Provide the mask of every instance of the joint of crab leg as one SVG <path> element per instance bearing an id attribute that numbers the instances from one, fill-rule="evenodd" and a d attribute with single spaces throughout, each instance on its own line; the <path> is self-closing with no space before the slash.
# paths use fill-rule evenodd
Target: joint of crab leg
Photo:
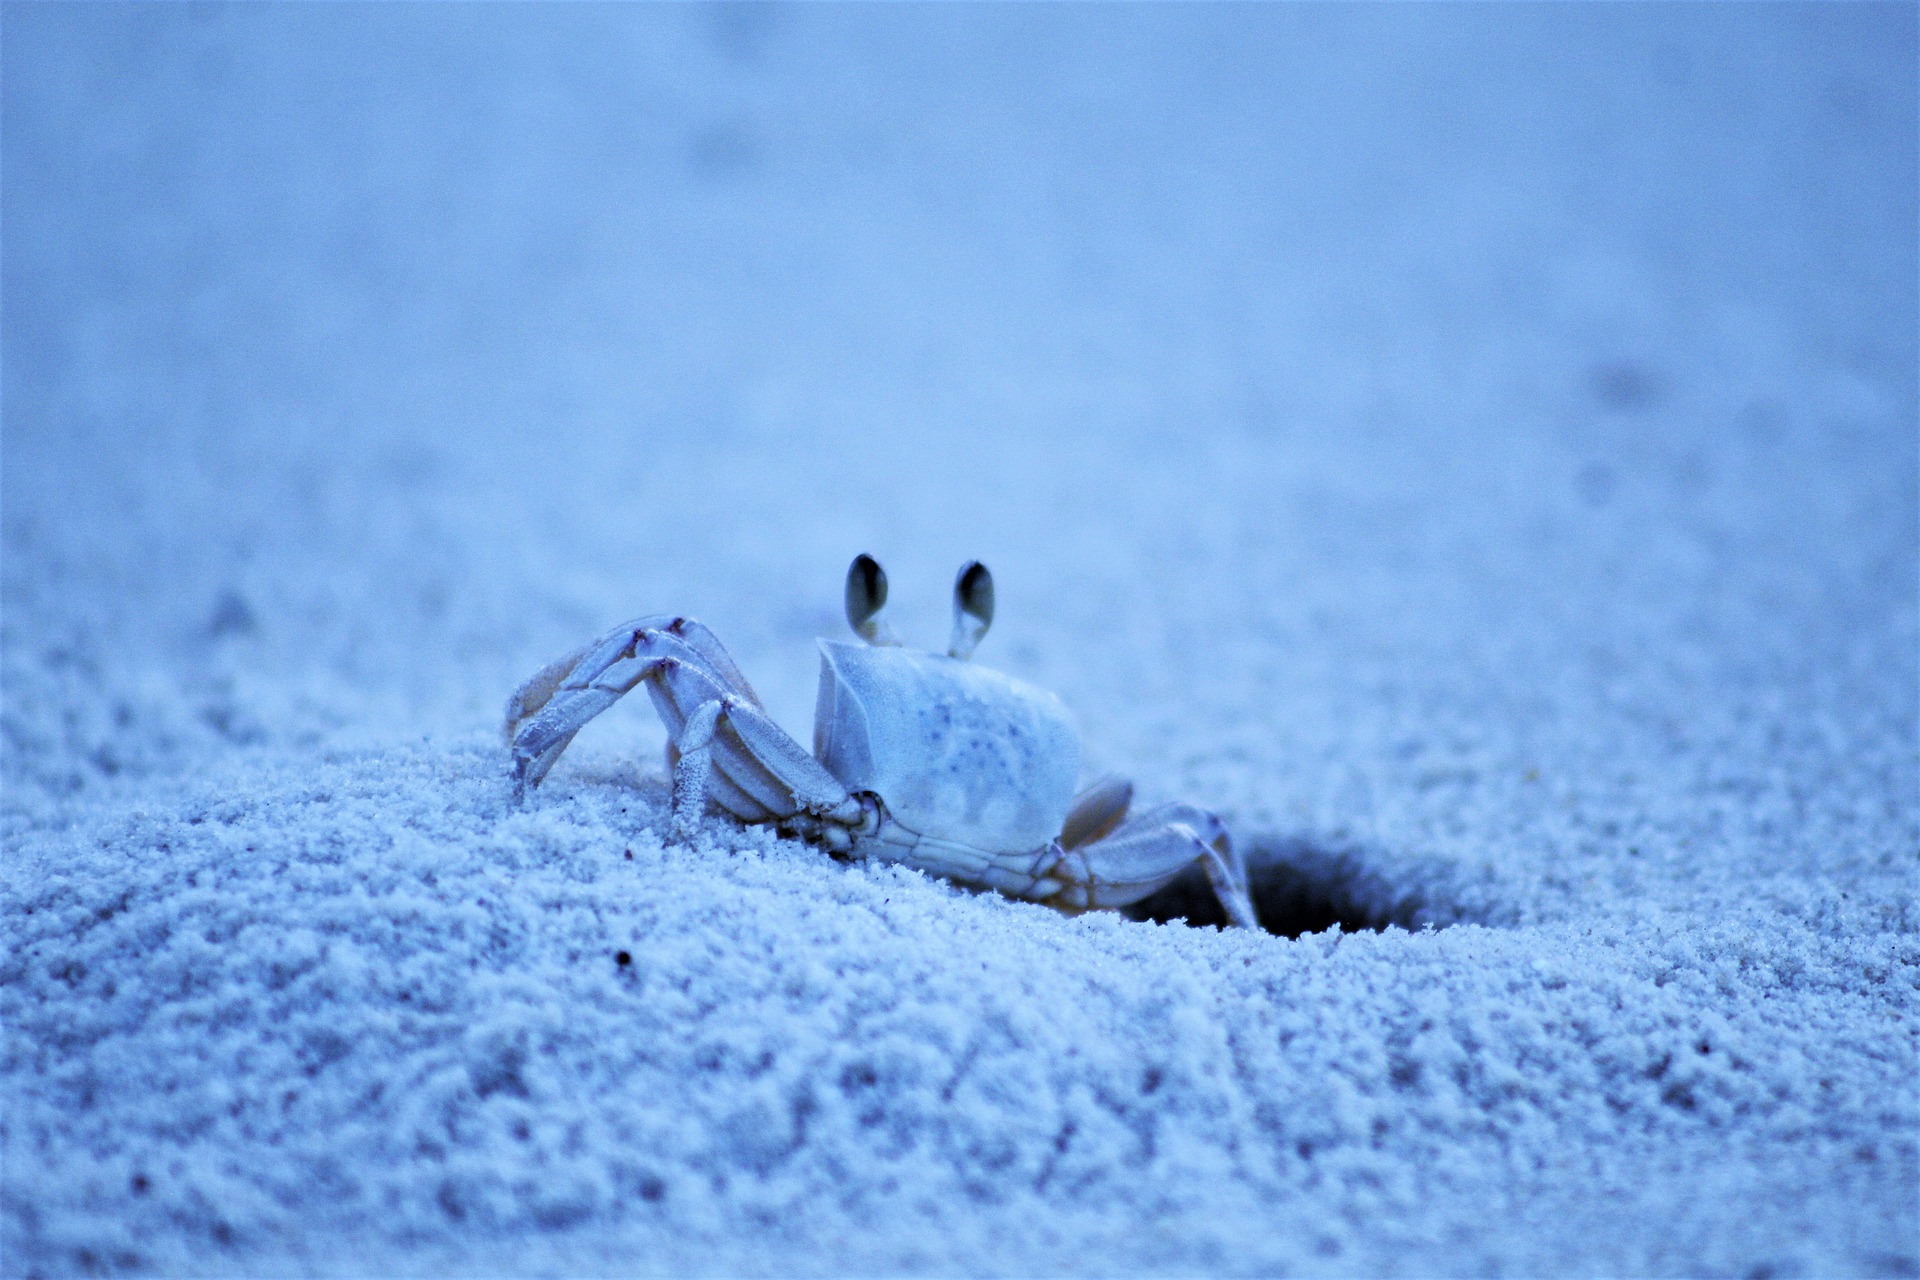
<path id="1" fill-rule="evenodd" d="M 585 657 L 594 651 L 600 642 L 596 640 L 543 667 L 513 692 L 506 705 L 503 724 L 503 737 L 510 747 L 521 727 L 546 706 L 561 685 Z"/>
<path id="2" fill-rule="evenodd" d="M 845 605 L 848 620 L 853 630 L 871 645 L 897 647 L 901 642 L 881 615 L 889 595 L 886 575 L 876 560 L 863 553 L 855 558 L 849 567 L 845 590 Z"/>
<path id="3" fill-rule="evenodd" d="M 855 837 L 870 835 L 879 828 L 880 810 L 877 800 L 869 794 L 855 794 L 824 810 L 803 810 L 779 821 L 778 828 L 783 835 L 822 842 L 837 856 L 851 852 Z"/>
<path id="4" fill-rule="evenodd" d="M 994 614 L 995 595 L 991 574 L 983 564 L 977 561 L 969 561 L 957 574 L 954 590 L 954 618 L 948 655 L 963 661 L 970 657 L 989 628 Z"/>

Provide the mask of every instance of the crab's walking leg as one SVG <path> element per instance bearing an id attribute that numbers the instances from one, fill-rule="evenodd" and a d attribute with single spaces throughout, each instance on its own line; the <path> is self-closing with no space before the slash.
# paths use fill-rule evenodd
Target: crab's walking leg
<path id="1" fill-rule="evenodd" d="M 580 729 L 643 680 L 678 660 L 664 656 L 642 659 L 630 655 L 605 664 L 590 676 L 573 674 L 541 700 L 540 712 L 509 726 L 513 728 L 511 742 L 515 765 L 516 792 L 538 785 Z"/>
<path id="2" fill-rule="evenodd" d="M 743 799 L 771 818 L 791 818 L 801 813 L 847 825 L 859 823 L 864 808 L 837 780 L 762 713 L 736 697 L 724 696 L 699 703 L 685 719 L 675 741 L 678 758 L 674 765 L 673 806 L 676 832 L 690 838 L 710 794 L 738 817 Z"/>
<path id="3" fill-rule="evenodd" d="M 673 765 L 673 821 L 676 833 L 684 839 L 691 837 L 707 800 L 711 784 L 713 741 L 724 704 L 716 700 L 703 703 L 686 720 L 675 744 L 677 758 Z"/>
<path id="4" fill-rule="evenodd" d="M 520 685 L 509 698 L 505 710 L 503 736 L 510 747 L 523 724 L 548 704 L 562 683 L 587 656 L 604 643 L 607 637 L 600 637 L 578 649 L 546 665 Z"/>
<path id="5" fill-rule="evenodd" d="M 658 668 L 633 663 L 646 658 L 672 658 L 707 677 L 709 682 L 758 706 L 758 698 L 709 629 L 690 619 L 664 615 L 630 622 L 607 632 L 581 648 L 547 665 L 519 687 L 507 702 L 504 733 L 515 754 L 517 787 L 536 786 L 570 742 L 574 733 Z M 676 716 L 669 727 L 676 733 L 680 717 Z"/>
<path id="6" fill-rule="evenodd" d="M 1205 843 L 1201 859 L 1216 894 L 1234 926 L 1257 930 L 1260 926 L 1251 898 L 1249 879 L 1244 858 L 1217 817 L 1207 813 L 1219 833 Z"/>
<path id="7" fill-rule="evenodd" d="M 1162 806 L 1123 823 L 1108 836 L 1066 851 L 1057 864 L 1045 870 L 1046 878 L 1064 883 L 1058 895 L 1060 905 L 1079 909 L 1130 905 L 1163 886 L 1196 861 L 1201 863 L 1232 925 L 1258 929 L 1244 861 L 1218 817 L 1193 805 L 1178 803 Z"/>
<path id="8" fill-rule="evenodd" d="M 511 745 L 523 723 L 541 711 L 576 671 L 587 682 L 604 672 L 614 661 L 633 652 L 635 644 L 650 632 L 676 641 L 681 655 L 706 669 L 720 684 L 760 708 L 760 700 L 711 630 L 697 620 L 673 615 L 658 615 L 629 621 L 607 631 L 580 648 L 544 666 L 515 690 L 507 702 L 503 735 Z"/>
<path id="9" fill-rule="evenodd" d="M 674 755 L 676 825 L 684 829 L 694 823 L 709 796 L 737 817 L 749 822 L 788 818 L 803 813 L 837 822 L 858 822 L 864 810 L 842 785 L 765 714 L 753 693 L 711 633 L 687 619 L 664 619 L 663 628 L 635 624 L 612 631 L 581 651 L 550 665 L 516 692 L 508 707 L 518 791 L 537 786 L 579 729 L 643 681 L 669 733 Z"/>

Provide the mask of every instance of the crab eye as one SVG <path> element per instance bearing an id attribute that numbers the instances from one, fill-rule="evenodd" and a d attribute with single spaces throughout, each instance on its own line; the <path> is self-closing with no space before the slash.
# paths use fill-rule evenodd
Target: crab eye
<path id="1" fill-rule="evenodd" d="M 886 603 L 888 592 L 886 575 L 878 562 L 868 555 L 862 553 L 854 559 L 848 571 L 845 590 L 845 604 L 848 621 L 855 632 L 870 643 L 878 645 L 897 645 L 898 641 L 880 615 Z"/>
<path id="2" fill-rule="evenodd" d="M 948 656 L 963 660 L 968 659 L 990 627 L 994 611 L 994 589 L 991 574 L 983 564 L 977 561 L 969 561 L 960 571 L 956 579 L 954 591 L 954 621 Z"/>

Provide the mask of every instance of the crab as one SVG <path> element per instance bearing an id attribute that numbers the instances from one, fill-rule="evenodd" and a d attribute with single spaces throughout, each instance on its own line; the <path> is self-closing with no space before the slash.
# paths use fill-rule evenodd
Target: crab
<path id="1" fill-rule="evenodd" d="M 984 564 L 969 561 L 955 578 L 953 635 L 945 655 L 903 648 L 884 617 L 887 577 L 875 559 L 861 554 L 850 565 L 844 594 L 848 621 L 864 644 L 820 639 L 821 665 L 812 756 L 770 718 L 741 671 L 709 629 L 691 618 L 661 614 L 623 623 L 539 670 L 511 695 L 504 718 L 518 798 L 537 787 L 582 727 L 642 683 L 667 729 L 674 832 L 690 838 L 710 801 L 745 824 L 773 824 L 842 858 L 904 864 L 961 883 L 1052 906 L 1069 914 L 1128 906 L 1199 863 L 1233 926 L 1257 927 L 1244 862 L 1219 817 L 1191 804 L 1173 802 L 1129 818 L 1132 783 L 1111 775 L 1076 793 L 1082 745 L 1072 717 L 1055 694 L 968 661 L 993 620 L 994 583 Z"/>

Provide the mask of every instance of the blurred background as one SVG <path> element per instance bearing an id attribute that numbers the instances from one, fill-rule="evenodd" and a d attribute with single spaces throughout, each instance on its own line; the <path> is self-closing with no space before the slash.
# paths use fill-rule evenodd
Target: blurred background
<path id="1" fill-rule="evenodd" d="M 1510 831 L 1552 843 L 1540 814 L 1675 823 L 1745 839 L 1773 867 L 1832 843 L 1798 790 L 1844 775 L 1884 788 L 1865 845 L 1895 840 L 1912 757 L 1915 558 L 1915 19 L 1912 5 L 1240 6 L 7 5 L 4 15 L 4 723 L 10 820 L 44 826 L 101 789 L 208 767 L 240 750 L 305 751 L 490 734 L 504 694 L 546 658 L 625 616 L 683 610 L 715 627 L 783 723 L 806 738 L 818 635 L 841 635 L 840 576 L 863 549 L 889 567 L 902 632 L 939 643 L 955 567 L 979 556 L 999 582 L 999 619 L 979 658 L 1059 690 L 1086 726 L 1090 768 L 1121 767 L 1260 829 L 1330 831 L 1469 861 Z M 577 749 L 657 760 L 658 730 L 643 707 L 594 728 Z"/>

